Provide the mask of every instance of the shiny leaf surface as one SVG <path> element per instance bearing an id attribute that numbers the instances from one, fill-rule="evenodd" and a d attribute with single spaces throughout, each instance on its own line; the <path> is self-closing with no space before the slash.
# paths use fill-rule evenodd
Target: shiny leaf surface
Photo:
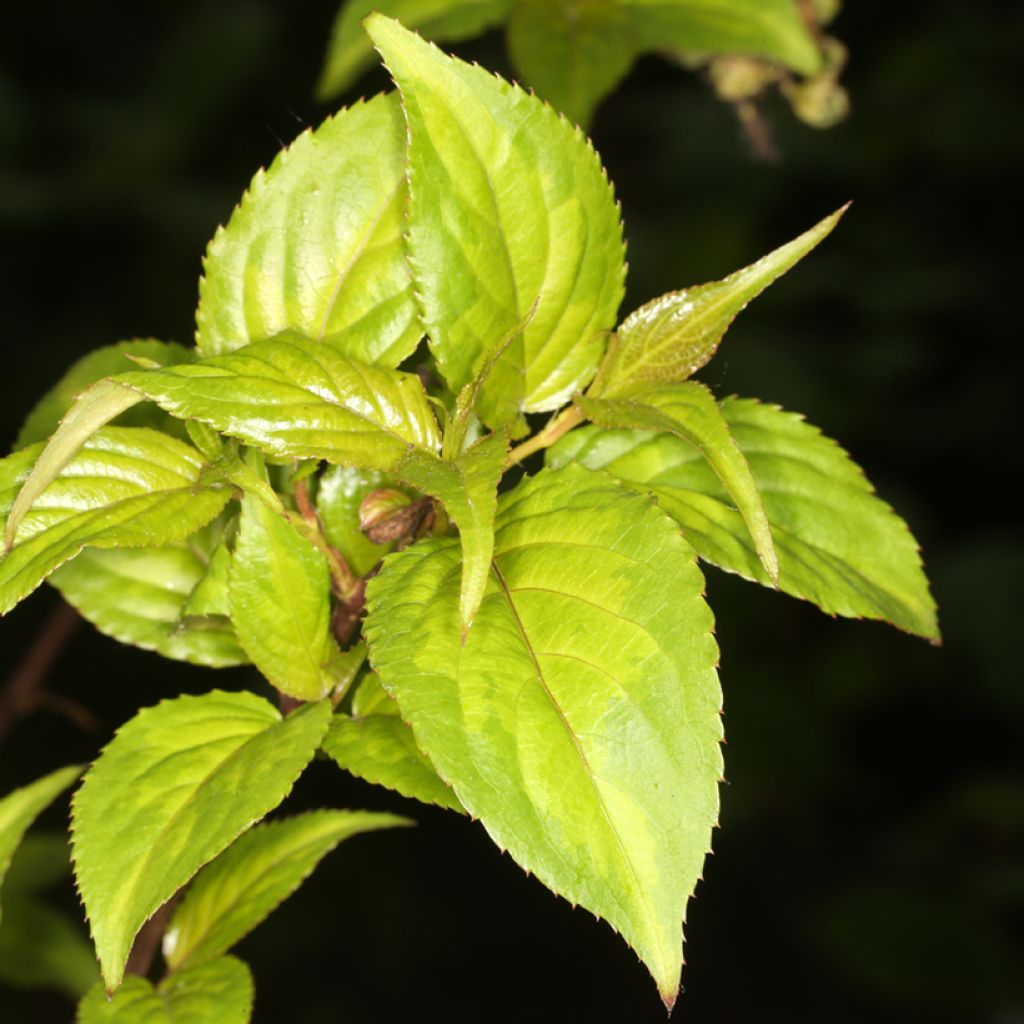
<path id="1" fill-rule="evenodd" d="M 421 335 L 402 239 L 406 193 L 404 170 L 404 127 L 396 95 L 381 95 L 330 117 L 314 131 L 306 131 L 275 159 L 268 171 L 259 171 L 226 228 L 219 229 L 206 254 L 197 320 L 197 345 L 202 356 L 222 354 L 291 329 L 330 346 L 344 355 L 362 362 L 394 367 L 413 351 Z"/>
<path id="2" fill-rule="evenodd" d="M 537 98 L 481 69 L 450 58 L 391 20 L 375 14 L 366 26 L 400 89 L 409 129 L 410 212 L 408 241 L 411 264 L 432 348 L 447 383 L 456 392 L 473 378 L 493 346 L 528 319 L 483 386 L 478 408 L 484 421 L 495 428 L 508 422 L 507 405 L 534 412 L 558 408 L 593 376 L 622 296 L 625 265 L 619 213 L 599 159 L 582 135 Z"/>

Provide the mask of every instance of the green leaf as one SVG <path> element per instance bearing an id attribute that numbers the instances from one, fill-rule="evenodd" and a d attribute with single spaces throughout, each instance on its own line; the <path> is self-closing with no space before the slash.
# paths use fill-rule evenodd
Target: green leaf
<path id="1" fill-rule="evenodd" d="M 844 206 L 808 231 L 754 263 L 721 280 L 666 294 L 637 309 L 624 320 L 618 331 L 617 347 L 593 392 L 607 397 L 624 395 L 634 388 L 652 383 L 685 380 L 710 360 L 731 323 L 747 304 L 801 259 L 829 234 L 848 207 Z"/>
<path id="2" fill-rule="evenodd" d="M 718 807 L 720 701 L 711 615 L 702 597 L 703 579 L 676 526 L 645 498 L 625 490 L 609 478 L 570 467 L 526 480 L 499 501 L 492 577 L 476 623 L 463 646 L 458 608 L 459 548 L 451 539 L 422 542 L 390 557 L 368 588 L 367 636 L 375 668 L 422 748 L 470 814 L 480 818 L 494 841 L 550 888 L 612 923 L 648 966 L 667 1005 L 675 999 L 681 964 L 682 916 L 702 867 Z"/>
<path id="3" fill-rule="evenodd" d="M 814 74 L 821 66 L 820 52 L 801 15 L 796 0 L 617 0 L 635 19 L 646 47 L 657 50 L 678 50 L 689 53 L 743 53 L 772 59 L 802 74 Z"/>
<path id="4" fill-rule="evenodd" d="M 426 803 L 462 812 L 463 808 L 452 790 L 440 777 L 417 745 L 411 729 L 400 717 L 397 704 L 383 689 L 376 674 L 371 672 L 364 676 L 354 694 L 351 715 L 336 712 L 323 743 L 323 749 L 342 768 L 367 781 L 396 791 L 402 795 Z"/>
<path id="5" fill-rule="evenodd" d="M 226 573 L 230 558 L 224 545 L 207 548 L 209 527 L 181 542 L 156 548 L 86 550 L 56 571 L 49 580 L 72 606 L 101 632 L 119 641 L 159 653 L 164 657 L 212 667 L 223 667 L 248 663 L 248 657 L 239 645 L 229 617 L 226 596 Z M 221 592 L 223 598 L 214 596 L 214 590 Z"/>
<path id="6" fill-rule="evenodd" d="M 49 477 L 49 469 L 40 470 L 50 448 L 35 444 L 0 461 L 0 516 L 7 514 L 7 532 L 15 543 L 0 561 L 0 614 L 5 614 L 56 569 L 86 548 L 151 547 L 180 541 L 215 518 L 230 498 L 229 489 L 202 486 L 199 479 L 205 464 L 199 454 L 183 442 L 146 428 L 109 427 L 92 435 L 80 452 L 65 463 L 44 489 L 36 485 Z M 30 506 L 23 501 L 26 492 L 34 494 Z"/>
<path id="7" fill-rule="evenodd" d="M 330 702 L 303 705 L 285 719 L 266 701 L 251 694 L 214 691 L 202 696 L 183 696 L 143 710 L 119 730 L 87 774 L 73 801 L 72 833 L 76 878 L 90 923 L 104 979 L 109 990 L 118 987 L 132 942 L 144 922 L 203 866 L 284 799 L 321 742 L 330 718 Z"/>
<path id="8" fill-rule="evenodd" d="M 383 545 L 375 544 L 365 537 L 360 528 L 359 508 L 364 498 L 376 489 L 394 487 L 398 481 L 393 475 L 343 466 L 331 466 L 320 477 L 316 500 L 316 506 L 327 541 L 340 552 L 353 572 L 358 576 L 365 576 L 391 548 L 391 544 Z"/>
<path id="9" fill-rule="evenodd" d="M 218 230 L 206 254 L 197 315 L 197 346 L 204 356 L 222 354 L 291 329 L 325 343 L 352 359 L 394 368 L 412 352 L 422 336 L 402 241 L 406 195 L 404 168 L 404 127 L 396 95 L 381 95 L 331 117 L 313 132 L 307 131 L 278 156 L 267 172 L 259 171 L 226 228 Z"/>
<path id="10" fill-rule="evenodd" d="M 810 600 L 830 614 L 886 620 L 905 630 L 937 641 L 939 635 L 935 609 L 915 541 L 903 521 L 876 495 L 860 469 L 836 443 L 795 414 L 750 399 L 728 398 L 719 406 L 737 443 L 745 455 L 763 499 L 779 561 L 778 588 L 794 596 Z M 676 437 L 635 431 L 605 431 L 587 426 L 568 435 L 547 453 L 553 466 L 573 460 L 592 469 L 603 469 L 643 491 L 654 493 L 663 509 L 678 521 L 689 541 L 705 560 L 752 580 L 769 582 L 752 549 L 748 532 L 720 483 L 697 451 Z"/>
<path id="11" fill-rule="evenodd" d="M 246 495 L 242 500 L 241 522 L 232 563 L 229 588 L 232 618 L 240 643 L 254 664 L 279 691 L 301 700 L 319 700 L 332 688 L 331 662 L 341 655 L 330 631 L 330 571 L 325 557 L 285 519 L 254 496 Z"/>
<path id="12" fill-rule="evenodd" d="M 507 404 L 529 412 L 556 409 L 592 378 L 622 297 L 625 268 L 620 219 L 613 194 L 598 158 L 581 133 L 535 97 L 479 68 L 448 57 L 392 20 L 374 14 L 366 26 L 400 88 L 409 129 L 409 253 L 427 331 L 442 374 L 454 392 L 473 379 L 497 341 L 528 321 L 499 361 L 481 390 L 480 417 L 493 428 L 508 423 Z"/>
<path id="13" fill-rule="evenodd" d="M 316 90 L 317 96 L 322 101 L 332 99 L 350 87 L 374 62 L 373 49 L 361 24 L 365 17 L 375 11 L 394 17 L 410 28 L 420 30 L 425 37 L 438 41 L 456 42 L 471 37 L 504 20 L 512 0 L 345 0 L 336 16 L 322 74 Z"/>
<path id="14" fill-rule="evenodd" d="M 630 400 L 590 399 L 579 395 L 577 404 L 589 418 L 605 427 L 650 429 L 671 433 L 694 447 L 712 468 L 741 515 L 760 561 L 771 580 L 777 581 L 778 563 L 761 495 L 743 453 L 737 445 L 713 396 L 704 385 L 690 381 L 634 393 Z"/>
<path id="15" fill-rule="evenodd" d="M 58 770 L 24 787 L 15 790 L 0 800 L 0 889 L 15 852 L 25 833 L 37 816 L 61 793 L 65 790 L 81 775 L 82 767 L 78 765 L 71 765 Z"/>
<path id="16" fill-rule="evenodd" d="M 639 39 L 631 13 L 615 0 L 519 0 L 513 9 L 508 26 L 508 45 L 512 61 L 525 80 L 544 98 L 573 121 L 585 127 L 599 102 L 628 74 L 638 53 Z"/>
<path id="17" fill-rule="evenodd" d="M 491 434 L 477 442 L 453 462 L 447 462 L 423 453 L 412 453 L 398 467 L 396 475 L 443 503 L 448 514 L 459 530 L 462 553 L 462 576 L 460 600 L 460 613 L 464 634 L 471 627 L 484 594 L 490 570 L 498 486 L 509 450 L 509 443 L 506 434 Z"/>
<path id="18" fill-rule="evenodd" d="M 171 974 L 155 989 L 147 979 L 137 976 L 129 976 L 119 990 L 109 999 L 101 982 L 92 988 L 78 1006 L 78 1024 L 247 1024 L 251 1017 L 253 1001 L 253 984 L 249 968 L 237 958 L 226 956 L 198 967 Z"/>
<path id="19" fill-rule="evenodd" d="M 367 365 L 348 359 L 331 348 L 293 333 L 194 363 L 123 375 L 116 379 L 144 394 L 177 417 L 195 418 L 270 455 L 290 459 L 316 459 L 380 470 L 392 469 L 413 445 L 436 451 L 439 444 L 437 425 L 419 379 L 415 375 Z"/>
<path id="20" fill-rule="evenodd" d="M 345 811 L 316 811 L 255 826 L 200 872 L 175 912 L 163 939 L 163 954 L 172 971 L 198 966 L 223 954 L 259 924 L 304 882 L 322 858 L 343 840 L 361 832 L 412 824 L 409 820 L 389 814 Z"/>
<path id="21" fill-rule="evenodd" d="M 103 347 L 87 354 L 75 362 L 58 382 L 35 405 L 22 426 L 14 446 L 18 449 L 48 438 L 55 432 L 60 422 L 83 390 L 103 378 L 132 368 L 129 356 L 150 360 L 162 365 L 187 361 L 191 356 L 191 351 L 183 346 L 151 339 L 135 339 Z M 165 414 L 150 407 L 130 411 L 118 425 L 162 427 L 167 419 Z"/>
<path id="22" fill-rule="evenodd" d="M 0 930 L 0 980 L 14 988 L 37 989 L 57 989 L 73 999 L 79 999 L 94 983 L 99 975 L 93 953 L 80 924 L 37 899 L 10 899 L 6 908 Z"/>

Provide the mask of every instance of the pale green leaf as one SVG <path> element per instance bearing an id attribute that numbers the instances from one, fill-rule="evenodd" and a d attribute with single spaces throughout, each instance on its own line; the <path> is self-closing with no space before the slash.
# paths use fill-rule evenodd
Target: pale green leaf
<path id="1" fill-rule="evenodd" d="M 16 498 L 2 509 L 7 515 L 5 542 L 8 551 L 12 546 L 19 524 L 38 496 L 53 482 L 90 436 L 107 423 L 142 400 L 140 396 L 109 379 L 104 379 L 87 388 L 76 400 L 61 422 L 57 430 L 45 445 L 21 451 L 32 450 L 32 472 L 25 478 Z M 9 469 L 7 473 L 0 472 L 0 488 L 6 491 L 9 484 Z M 12 462 L 13 456 L 4 461 L 10 466 L 20 466 L 21 462 Z"/>
<path id="2" fill-rule="evenodd" d="M 407 819 L 388 814 L 324 810 L 256 825 L 201 871 L 176 909 L 163 939 L 163 955 L 173 971 L 204 964 L 226 952 L 252 930 L 301 885 L 325 855 L 345 839 L 362 832 L 411 824 Z"/>
<path id="3" fill-rule="evenodd" d="M 745 455 L 763 499 L 779 561 L 778 588 L 794 596 L 810 600 L 830 614 L 886 620 L 911 633 L 938 640 L 936 613 L 915 540 L 902 520 L 877 496 L 859 468 L 837 444 L 797 415 L 750 399 L 728 398 L 719 406 L 737 443 Z M 750 579 L 769 582 L 753 550 L 747 529 L 719 481 L 696 450 L 676 437 L 635 431 L 607 431 L 588 427 L 572 432 L 548 452 L 551 464 L 560 466 L 573 459 L 592 469 L 603 469 L 643 491 L 653 491 L 663 509 L 679 522 L 687 539 L 705 560 Z"/>
<path id="4" fill-rule="evenodd" d="M 413 445 L 435 451 L 439 444 L 437 424 L 419 379 L 414 375 L 352 361 L 326 345 L 290 333 L 219 356 L 184 365 L 121 375 L 118 380 L 142 393 L 179 418 L 195 418 L 272 456 L 294 459 L 315 459 L 382 470 L 394 467 Z"/>
<path id="5" fill-rule="evenodd" d="M 305 132 L 276 158 L 267 172 L 259 171 L 226 228 L 218 230 L 206 254 L 197 319 L 197 346 L 204 356 L 221 354 L 292 329 L 363 362 L 395 367 L 414 350 L 422 334 L 402 241 L 406 195 L 404 168 L 404 127 L 396 96 L 380 95 L 331 117 L 314 131 Z"/>
<path id="6" fill-rule="evenodd" d="M 129 975 L 117 992 L 108 998 L 101 981 L 87 993 L 78 1008 L 78 1024 L 247 1024 L 251 1017 L 253 1002 L 253 984 L 249 968 L 237 958 L 225 956 L 204 965 L 171 974 L 155 988 L 147 979 Z"/>
<path id="7" fill-rule="evenodd" d="M 821 67 L 821 54 L 799 10 L 798 0 L 616 0 L 633 15 L 646 48 L 657 50 L 677 50 L 689 53 L 743 53 L 774 60 L 802 74 L 813 74 Z"/>
<path id="8" fill-rule="evenodd" d="M 72 833 L 76 879 L 90 923 L 105 982 L 111 991 L 119 985 L 132 941 L 144 922 L 203 866 L 284 799 L 321 742 L 330 719 L 330 702 L 304 705 L 285 718 L 266 701 L 251 694 L 214 691 L 202 696 L 183 696 L 143 710 L 120 729 L 95 762 L 73 800 Z"/>
<path id="9" fill-rule="evenodd" d="M 502 476 L 509 448 L 508 437 L 503 434 L 491 434 L 477 442 L 451 463 L 423 453 L 411 453 L 396 470 L 397 476 L 442 502 L 450 518 L 458 528 L 462 552 L 462 576 L 460 600 L 460 612 L 464 633 L 470 630 L 484 593 L 490 571 L 498 484 Z"/>
<path id="10" fill-rule="evenodd" d="M 59 769 L 24 787 L 17 789 L 0 799 L 0 890 L 14 854 L 25 833 L 39 814 L 78 778 L 83 768 L 77 764 Z"/>
<path id="11" fill-rule="evenodd" d="M 842 207 L 808 231 L 754 263 L 721 280 L 666 294 L 637 309 L 626 318 L 618 330 L 616 352 L 604 370 L 596 392 L 608 397 L 626 394 L 632 389 L 653 383 L 685 380 L 710 360 L 731 323 L 747 304 L 821 242 L 832 230 L 847 207 Z"/>
<path id="12" fill-rule="evenodd" d="M 375 56 L 370 42 L 362 26 L 365 17 L 375 11 L 394 17 L 411 29 L 417 29 L 427 38 L 437 41 L 455 42 L 475 36 L 487 28 L 504 20 L 513 0 L 344 0 L 334 22 L 324 67 L 316 90 L 319 100 L 329 100 L 350 87 L 361 74 L 373 65 Z"/>
<path id="13" fill-rule="evenodd" d="M 716 474 L 742 517 L 759 559 L 770 579 L 778 580 L 778 563 L 761 495 L 743 453 L 737 445 L 715 399 L 705 386 L 692 380 L 633 393 L 630 399 L 590 399 L 579 395 L 576 403 L 589 418 L 605 427 L 651 429 L 673 434 L 695 448 Z"/>
<path id="14" fill-rule="evenodd" d="M 496 526 L 494 569 L 476 624 L 463 645 L 458 607 L 459 547 L 450 539 L 422 542 L 390 557 L 368 588 L 367 634 L 371 659 L 419 744 L 470 814 L 481 819 L 494 841 L 553 890 L 610 922 L 648 965 L 667 1004 L 673 1003 L 679 979 L 684 908 L 699 876 L 717 814 L 721 724 L 712 617 L 702 597 L 703 579 L 675 524 L 642 496 L 632 494 L 607 477 L 568 467 L 529 479 L 501 498 Z"/>
<path id="15" fill-rule="evenodd" d="M 363 677 L 354 694 L 351 715 L 335 713 L 322 747 L 342 768 L 367 781 L 396 791 L 406 797 L 461 812 L 463 808 L 450 787 L 443 782 L 416 743 L 411 729 L 400 717 L 397 704 L 383 689 L 376 674 L 371 672 Z"/>
<path id="16" fill-rule="evenodd" d="M 325 557 L 282 516 L 251 495 L 242 498 L 242 514 L 232 562 L 229 589 L 232 619 L 241 645 L 258 669 L 280 691 L 301 700 L 316 700 L 325 696 L 332 687 L 331 662 L 340 655 L 330 630 L 330 571 Z"/>
<path id="17" fill-rule="evenodd" d="M 227 488 L 202 486 L 200 479 L 205 462 L 192 446 L 147 428 L 108 427 L 92 435 L 78 453 L 66 461 L 44 489 L 36 489 L 34 483 L 50 476 L 47 470 L 36 476 L 49 448 L 33 445 L 0 461 L 0 516 L 8 515 L 8 534 L 13 533 L 14 545 L 0 560 L 0 614 L 4 614 L 30 593 L 51 573 L 86 548 L 150 547 L 179 542 L 215 518 L 231 496 Z M 38 492 L 17 518 L 13 508 L 31 488 Z"/>
<path id="18" fill-rule="evenodd" d="M 507 403 L 526 411 L 555 410 L 593 377 L 622 296 L 625 267 L 619 212 L 599 159 L 581 133 L 538 99 L 481 69 L 448 57 L 390 19 L 374 14 L 366 24 L 401 91 L 409 130 L 409 253 L 427 331 L 442 374 L 455 393 L 475 376 L 495 344 L 528 320 L 484 383 L 479 406 L 482 419 L 493 427 L 505 425 Z"/>
<path id="19" fill-rule="evenodd" d="M 345 466 L 331 466 L 320 477 L 316 499 L 316 506 L 327 541 L 342 554 L 351 570 L 358 576 L 365 576 L 391 548 L 391 544 L 381 545 L 375 544 L 365 537 L 360 528 L 359 508 L 363 500 L 374 490 L 396 487 L 397 479 L 392 475 Z"/>
<path id="20" fill-rule="evenodd" d="M 151 360 L 162 365 L 187 361 L 191 356 L 190 350 L 183 346 L 151 339 L 135 339 L 103 347 L 87 354 L 75 362 L 58 382 L 34 406 L 20 430 L 14 447 L 18 449 L 50 437 L 83 390 L 103 378 L 132 368 L 131 357 Z M 159 410 L 144 407 L 129 412 L 119 421 L 119 425 L 163 427 L 168 418 Z"/>
<path id="21" fill-rule="evenodd" d="M 101 632 L 119 641 L 159 653 L 165 657 L 215 668 L 248 663 L 228 616 L 226 577 L 231 558 L 223 544 L 210 545 L 208 534 L 221 532 L 216 523 L 180 542 L 156 548 L 86 550 L 56 571 L 49 580 L 72 606 Z"/>
<path id="22" fill-rule="evenodd" d="M 112 997 L 108 997 L 101 980 L 84 997 L 78 1007 L 77 1024 L 172 1024 L 170 1012 L 149 981 L 139 976 L 130 975 Z"/>
<path id="23" fill-rule="evenodd" d="M 628 74 L 638 53 L 639 36 L 631 12 L 615 0 L 520 0 L 514 6 L 508 25 L 508 44 L 511 58 L 526 82 L 571 120 L 586 127 L 597 104 Z"/>

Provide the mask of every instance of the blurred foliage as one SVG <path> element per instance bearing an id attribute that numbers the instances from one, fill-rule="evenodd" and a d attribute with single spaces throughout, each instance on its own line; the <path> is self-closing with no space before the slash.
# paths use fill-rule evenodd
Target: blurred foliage
<path id="1" fill-rule="evenodd" d="M 848 44 L 852 116 L 826 135 L 807 130 L 773 100 L 761 109 L 780 160 L 754 163 L 733 118 L 701 80 L 646 57 L 598 111 L 592 131 L 622 200 L 632 259 L 626 310 L 664 291 L 716 277 L 770 249 L 848 198 L 856 202 L 831 243 L 770 292 L 732 329 L 711 382 L 720 393 L 756 394 L 796 409 L 844 443 L 921 539 L 939 603 L 946 646 L 937 650 L 873 624 L 827 621 L 810 608 L 719 574 L 708 575 L 724 659 L 728 785 L 715 851 L 690 912 L 683 1009 L 691 1021 L 1010 1023 L 1024 1020 L 1024 743 L 1024 706 L 1015 631 L 1024 592 L 1024 549 L 1018 513 L 995 489 L 1022 471 L 1008 428 L 1017 403 L 1015 237 L 1006 217 L 1024 171 L 1015 80 L 1024 16 L 1020 7 L 942 1 L 929 5 L 846 5 L 831 30 Z M 189 343 L 201 251 L 259 164 L 326 110 L 310 99 L 335 2 L 195 1 L 172 5 L 19 7 L 6 13 L 0 65 L 0 202 L 7 337 L 0 433 L 9 446 L 30 403 L 87 349 L 142 334 Z M 420 829 L 373 837 L 327 863 L 299 895 L 239 948 L 260 982 L 255 1021 L 398 1020 L 442 1005 L 452 1019 L 551 1020 L 664 1020 L 642 969 L 620 956 L 616 938 L 527 879 L 476 828 L 452 815 L 415 810 Z M 91 735 L 50 710 L 25 718 L 0 752 L 0 792 L 28 782 L 58 763 L 88 759 L 138 705 L 209 687 L 209 676 L 115 644 L 82 627 L 57 664 L 51 686 L 98 715 L 104 732 Z M 410 809 L 325 765 L 315 766 L 287 805 Z M 13 666 L 57 602 L 45 591 L 0 623 L 0 660 Z M 0 987 L 0 1018 L 67 1021 L 65 996 Z M 493 34 L 458 48 L 508 75 L 501 38 Z M 39 896 L 57 911 L 81 913 L 68 881 Z M 246 669 L 227 669 L 215 678 L 226 689 L 248 684 Z M 45 813 L 42 828 L 62 828 L 67 803 Z M 367 94 L 385 86 L 376 71 L 363 82 Z"/>

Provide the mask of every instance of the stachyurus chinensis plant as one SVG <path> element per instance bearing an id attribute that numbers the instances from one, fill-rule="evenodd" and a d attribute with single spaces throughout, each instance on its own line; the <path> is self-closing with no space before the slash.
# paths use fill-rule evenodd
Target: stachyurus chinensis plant
<path id="1" fill-rule="evenodd" d="M 256 824 L 279 805 L 319 749 L 356 776 L 479 820 L 494 842 L 553 891 L 610 923 L 643 960 L 669 1008 L 679 988 L 684 916 L 717 823 L 722 737 L 718 657 L 699 561 L 811 601 L 830 614 L 880 619 L 934 641 L 936 616 L 914 539 L 841 448 L 797 415 L 751 398 L 717 398 L 693 376 L 710 360 L 735 315 L 831 232 L 843 210 L 731 277 L 660 296 L 619 320 L 626 264 L 619 211 L 598 157 L 580 131 L 528 92 L 442 53 L 389 18 L 374 14 L 365 27 L 398 86 L 303 133 L 253 184 L 206 254 L 194 351 L 152 340 L 126 342 L 89 354 L 34 408 L 0 474 L 7 549 L 0 563 L 0 612 L 6 613 L 47 579 L 103 633 L 176 659 L 215 667 L 251 662 L 279 694 L 278 707 L 249 691 L 180 696 L 139 711 L 101 752 L 73 797 L 73 864 L 103 977 L 80 1004 L 80 1021 L 141 1021 L 150 1009 L 228 1024 L 249 1019 L 253 990 L 247 967 L 227 952 L 299 885 L 325 853 L 353 833 L 405 824 L 392 814 L 325 810 Z M 36 815 L 83 772 L 72 765 L 0 800 L 0 873 Z M 161 924 L 166 976 L 158 985 L 125 970 L 135 940 L 149 919 Z"/>

